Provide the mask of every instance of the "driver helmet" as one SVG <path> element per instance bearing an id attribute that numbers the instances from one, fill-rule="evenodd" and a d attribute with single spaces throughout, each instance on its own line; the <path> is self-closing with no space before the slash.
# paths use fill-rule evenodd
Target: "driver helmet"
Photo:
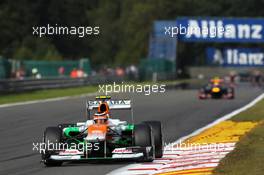
<path id="1" fill-rule="evenodd" d="M 217 76 L 215 77 L 212 79 L 211 78 L 211 83 L 213 83 L 215 85 L 219 85 L 220 84 L 222 80 L 218 77 Z"/>
<path id="2" fill-rule="evenodd" d="M 107 103 L 105 102 L 104 102 L 99 105 L 97 113 L 95 113 L 93 119 L 96 124 L 106 124 L 109 118 L 109 107 Z"/>

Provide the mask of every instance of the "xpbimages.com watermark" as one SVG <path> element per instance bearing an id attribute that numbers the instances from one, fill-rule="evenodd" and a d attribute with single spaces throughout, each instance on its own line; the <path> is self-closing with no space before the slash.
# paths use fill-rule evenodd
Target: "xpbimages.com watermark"
<path id="1" fill-rule="evenodd" d="M 180 142 L 176 144 L 170 143 L 164 143 L 164 151 L 181 151 L 200 152 L 209 152 L 211 153 L 225 151 L 223 150 L 229 151 L 233 149 L 235 145 L 224 143 L 194 143 L 184 142 L 180 141 Z M 78 151 L 83 153 L 89 151 L 97 151 L 101 149 L 104 149 L 104 145 L 102 148 L 99 143 L 88 143 L 90 142 L 84 143 L 69 143 L 71 144 L 65 143 L 52 143 L 48 141 L 47 143 L 40 142 L 32 143 L 32 151 L 41 153 L 45 153 L 47 151 L 53 151 L 78 150 Z M 67 152 L 70 153 L 75 153 L 73 152 Z"/>
<path id="2" fill-rule="evenodd" d="M 33 146 L 32 150 L 40 153 L 44 153 L 47 151 L 53 151 L 70 150 L 68 149 L 74 150 L 78 150 L 83 152 L 86 151 L 96 151 L 100 150 L 100 144 L 98 143 L 75 143 L 73 142 L 69 144 L 67 143 L 53 143 L 48 141 L 47 143 L 42 142 L 38 143 L 39 142 L 34 143 L 33 141 L 32 146 Z"/>
<path id="3" fill-rule="evenodd" d="M 232 150 L 234 146 L 235 145 L 224 143 L 194 143 L 186 141 L 184 141 L 180 140 L 177 144 L 169 143 L 170 144 L 165 143 L 164 146 L 164 151 L 183 151 L 200 152 L 202 151 L 207 152 L 216 152 L 226 150 Z"/>
<path id="4" fill-rule="evenodd" d="M 192 36 L 201 37 L 201 36 L 205 38 L 208 37 L 213 38 L 225 36 L 227 37 L 232 35 L 232 28 L 228 27 L 225 28 L 222 24 L 220 25 L 214 25 L 209 27 L 207 26 L 198 26 L 198 24 L 193 24 L 192 23 L 188 24 L 188 26 L 181 25 L 181 24 L 177 26 L 165 26 L 164 29 L 164 34 L 171 37 L 176 37 L 179 35 L 184 35 L 188 38 Z"/>
<path id="5" fill-rule="evenodd" d="M 58 26 L 58 24 L 52 25 L 48 24 L 45 26 L 33 26 L 32 29 L 32 34 L 39 37 L 47 36 L 52 35 L 57 35 L 55 36 L 64 35 L 75 35 L 80 38 L 91 35 L 99 35 L 100 33 L 100 27 L 98 26 L 93 26 L 95 27 L 89 26 L 69 26 L 71 27 L 65 26 Z"/>
<path id="6" fill-rule="evenodd" d="M 98 93 L 102 93 L 108 95 L 106 94 L 113 93 L 144 93 L 144 95 L 150 95 L 153 93 L 165 93 L 166 89 L 165 90 L 166 85 L 164 84 L 124 84 L 124 82 L 118 84 L 118 83 L 113 82 L 113 84 L 102 85 L 98 85 Z"/>

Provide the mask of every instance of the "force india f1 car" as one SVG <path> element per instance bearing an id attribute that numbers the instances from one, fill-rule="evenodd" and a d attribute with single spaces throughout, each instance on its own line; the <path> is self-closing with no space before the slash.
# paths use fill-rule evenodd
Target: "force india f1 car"
<path id="1" fill-rule="evenodd" d="M 113 119 L 109 110 L 122 109 L 129 109 L 131 112 L 131 117 L 133 122 L 133 112 L 130 100 L 113 100 L 108 96 L 100 96 L 94 100 L 86 102 L 87 115 L 88 119 L 87 121 L 74 124 L 60 124 L 54 127 L 47 127 L 44 133 L 43 140 L 44 146 L 42 153 L 42 160 L 46 166 L 59 166 L 66 161 L 110 160 L 132 160 L 145 162 L 153 161 L 154 158 L 161 158 L 163 154 L 163 145 L 161 127 L 161 123 L 157 121 L 148 121 L 137 124 L 131 124 L 125 121 L 121 121 L 118 119 Z M 92 115 L 94 108 L 98 110 Z"/>
<path id="2" fill-rule="evenodd" d="M 233 99 L 235 95 L 234 91 L 234 87 L 223 84 L 225 83 L 222 81 L 224 80 L 217 77 L 215 78 L 210 80 L 210 83 L 204 87 L 200 89 L 198 95 L 199 99 L 205 99 L 212 98 L 217 99 L 222 98 L 229 99 Z"/>

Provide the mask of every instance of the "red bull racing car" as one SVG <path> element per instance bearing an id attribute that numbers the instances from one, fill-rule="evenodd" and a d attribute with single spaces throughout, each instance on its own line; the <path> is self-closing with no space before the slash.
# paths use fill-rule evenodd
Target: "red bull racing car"
<path id="1" fill-rule="evenodd" d="M 60 124 L 57 126 L 48 127 L 45 129 L 43 137 L 42 160 L 46 166 L 59 166 L 66 161 L 78 161 L 101 160 L 133 160 L 146 162 L 153 161 L 154 158 L 161 158 L 163 154 L 163 146 L 161 124 L 159 121 L 148 121 L 137 124 L 131 123 L 117 119 L 114 119 L 110 111 L 118 109 L 129 109 L 131 112 L 131 117 L 133 122 L 133 114 L 130 100 L 111 100 L 111 96 L 100 96 L 95 99 L 97 100 L 86 101 L 87 116 L 88 118 L 86 121 L 72 124 Z M 97 111 L 93 113 L 94 109 Z"/>
<path id="2" fill-rule="evenodd" d="M 217 77 L 215 78 L 210 80 L 210 83 L 205 86 L 199 90 L 198 95 L 199 99 L 211 99 L 209 98 L 218 99 L 222 99 L 220 98 L 229 99 L 234 99 L 235 96 L 234 87 L 228 85 L 224 83 L 223 79 Z"/>

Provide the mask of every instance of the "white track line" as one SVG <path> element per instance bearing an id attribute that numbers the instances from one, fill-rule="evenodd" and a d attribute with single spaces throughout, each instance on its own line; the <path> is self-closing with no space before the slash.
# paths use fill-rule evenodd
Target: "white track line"
<path id="1" fill-rule="evenodd" d="M 187 139 L 191 137 L 199 134 L 205 130 L 220 123 L 221 122 L 227 120 L 240 113 L 255 105 L 258 102 L 263 99 L 264 99 L 264 93 L 263 93 L 257 97 L 252 101 L 246 105 L 238 109 L 237 109 L 230 113 L 225 115 L 209 124 L 197 130 L 186 136 L 184 136 L 180 138 L 174 142 L 166 146 L 164 150 L 166 150 L 166 148 L 170 148 L 174 145 L 178 144 Z M 129 169 L 132 169 L 143 166 L 141 165 L 143 164 L 130 164 L 130 165 L 114 170 L 108 173 L 107 175 L 117 175 L 122 174 L 126 175 L 139 174 L 153 174 L 153 171 L 147 171 L 149 170 L 139 172 L 131 171 L 129 173 Z M 157 168 L 159 167 L 158 165 Z M 214 167 L 216 166 L 211 166 Z"/>

